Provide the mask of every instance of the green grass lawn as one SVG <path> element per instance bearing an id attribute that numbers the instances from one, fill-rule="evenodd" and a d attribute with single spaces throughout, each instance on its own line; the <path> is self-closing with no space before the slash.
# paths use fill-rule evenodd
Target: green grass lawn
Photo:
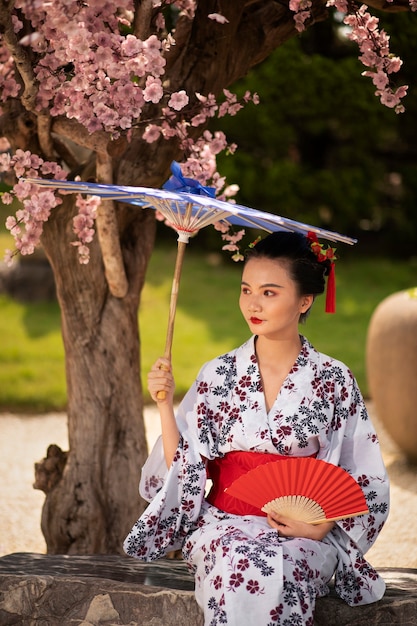
<path id="1" fill-rule="evenodd" d="M 178 397 L 182 396 L 195 377 L 203 362 L 240 344 L 250 335 L 238 308 L 239 283 L 242 264 L 236 264 L 223 257 L 219 265 L 217 255 L 196 253 L 197 246 L 193 241 L 186 253 L 177 312 L 173 351 L 173 360 Z M 0 410 L 41 411 L 63 409 L 66 401 L 64 355 L 60 329 L 60 312 L 57 303 L 22 304 L 2 295 L 0 301 Z M 353 371 L 365 395 L 367 391 L 365 364 L 365 348 L 367 328 L 372 313 L 380 301 L 388 294 L 417 285 L 417 263 L 363 258 L 351 254 L 337 263 L 337 315 L 324 314 L 324 297 L 318 299 L 306 324 L 301 330 L 319 350 L 343 360 Z M 175 250 L 175 245 L 171 248 L 157 248 L 153 255 L 142 295 L 139 317 L 143 382 L 145 386 L 146 373 L 154 360 L 163 353 Z M 9 244 L 8 236 L 0 234 L 0 256 Z"/>

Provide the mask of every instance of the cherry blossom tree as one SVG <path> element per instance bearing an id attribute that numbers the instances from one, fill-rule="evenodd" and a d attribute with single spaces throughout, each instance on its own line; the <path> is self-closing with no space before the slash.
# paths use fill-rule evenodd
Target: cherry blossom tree
<path id="1" fill-rule="evenodd" d="M 182 163 L 183 173 L 215 187 L 219 196 L 226 199 L 234 193 L 217 170 L 216 154 L 235 151 L 222 132 L 212 133 L 206 129 L 210 118 L 236 114 L 243 105 L 257 102 L 257 95 L 246 93 L 240 101 L 231 91 L 231 85 L 296 33 L 329 15 L 325 0 L 293 0 L 289 3 L 270 0 L 118 0 L 0 0 L 0 42 L 1 142 L 0 169 L 12 189 L 1 198 L 7 204 L 18 198 L 21 208 L 6 221 L 17 246 L 6 255 L 11 263 L 16 251 L 30 255 L 40 242 L 53 269 L 61 312 L 67 377 L 69 453 L 50 447 L 48 463 L 55 468 L 55 474 L 42 482 L 45 468 L 38 468 L 38 486 L 47 492 L 41 522 L 49 553 L 78 554 L 120 552 L 123 538 L 141 511 L 137 493 L 140 468 L 147 454 L 140 380 L 140 343 L 137 316 L 147 266 L 154 244 L 155 212 L 113 202 L 51 193 L 19 179 L 25 177 L 76 178 L 108 183 L 159 187 L 168 177 L 170 164 L 174 159 Z M 351 36 L 358 44 L 366 75 L 372 79 L 381 102 L 401 114 L 406 87 L 393 85 L 392 77 L 402 63 L 389 50 L 389 39 L 366 8 L 345 0 L 329 0 L 343 15 Z M 415 0 L 410 5 L 404 0 L 372 0 L 371 7 L 388 10 L 415 10 Z M 225 242 L 233 250 L 234 240 Z"/>

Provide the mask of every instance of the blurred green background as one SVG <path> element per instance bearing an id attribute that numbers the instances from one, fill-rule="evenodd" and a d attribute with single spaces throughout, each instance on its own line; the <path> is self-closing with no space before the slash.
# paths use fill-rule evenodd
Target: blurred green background
<path id="1" fill-rule="evenodd" d="M 185 258 L 175 326 L 173 357 L 177 398 L 182 396 L 194 379 L 203 362 L 236 346 L 250 336 L 238 307 L 241 266 L 215 253 L 199 253 L 194 250 L 192 242 Z M 65 408 L 66 398 L 64 356 L 60 327 L 60 312 L 57 303 L 22 303 L 0 294 L 0 410 L 31 412 L 60 410 Z M 367 327 L 373 310 L 384 297 L 395 291 L 415 285 L 417 262 L 367 258 L 344 259 L 337 260 L 337 314 L 324 314 L 324 296 L 318 299 L 306 324 L 300 329 L 318 349 L 344 361 L 353 370 L 365 396 L 367 391 L 364 357 Z M 176 244 L 173 237 L 173 246 L 156 247 L 151 260 L 146 285 L 143 291 L 138 323 L 140 327 L 142 374 L 145 392 L 145 401 L 150 401 L 146 389 L 146 374 L 154 360 L 163 353 Z"/>

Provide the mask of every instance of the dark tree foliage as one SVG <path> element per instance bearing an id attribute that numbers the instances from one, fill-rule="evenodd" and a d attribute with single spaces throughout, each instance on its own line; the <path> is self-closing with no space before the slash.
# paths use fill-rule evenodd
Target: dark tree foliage
<path id="1" fill-rule="evenodd" d="M 220 170 L 240 185 L 239 202 L 358 236 L 362 244 L 359 249 L 375 253 L 394 252 L 405 257 L 415 252 L 417 241 L 417 179 L 415 172 L 417 137 L 417 89 L 415 81 L 417 62 L 411 53 L 417 34 L 416 17 L 408 13 L 380 16 L 381 24 L 391 35 L 391 50 L 405 61 L 396 81 L 411 85 L 405 101 L 406 112 L 399 115 L 380 104 L 370 79 L 362 76 L 363 66 L 359 63 L 357 46 L 345 38 L 337 17 L 316 25 L 300 37 L 291 40 L 274 52 L 263 64 L 253 69 L 239 85 L 240 90 L 258 91 L 262 103 L 258 108 L 249 107 L 234 118 L 221 121 L 228 138 L 239 145 L 234 158 L 221 157 Z"/>

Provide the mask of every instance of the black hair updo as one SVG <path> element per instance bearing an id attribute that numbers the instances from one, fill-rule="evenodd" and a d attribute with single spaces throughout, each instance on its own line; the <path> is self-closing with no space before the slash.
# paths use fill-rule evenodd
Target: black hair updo
<path id="1" fill-rule="evenodd" d="M 325 277 L 330 273 L 331 262 L 327 260 L 319 262 L 311 247 L 311 242 L 307 237 L 300 233 L 278 231 L 270 234 L 256 243 L 253 248 L 246 251 L 245 262 L 251 259 L 264 258 L 286 262 L 291 277 L 297 285 L 299 295 L 311 295 L 316 296 L 323 293 L 325 289 Z M 300 322 L 304 322 L 310 310 L 300 315 Z"/>

